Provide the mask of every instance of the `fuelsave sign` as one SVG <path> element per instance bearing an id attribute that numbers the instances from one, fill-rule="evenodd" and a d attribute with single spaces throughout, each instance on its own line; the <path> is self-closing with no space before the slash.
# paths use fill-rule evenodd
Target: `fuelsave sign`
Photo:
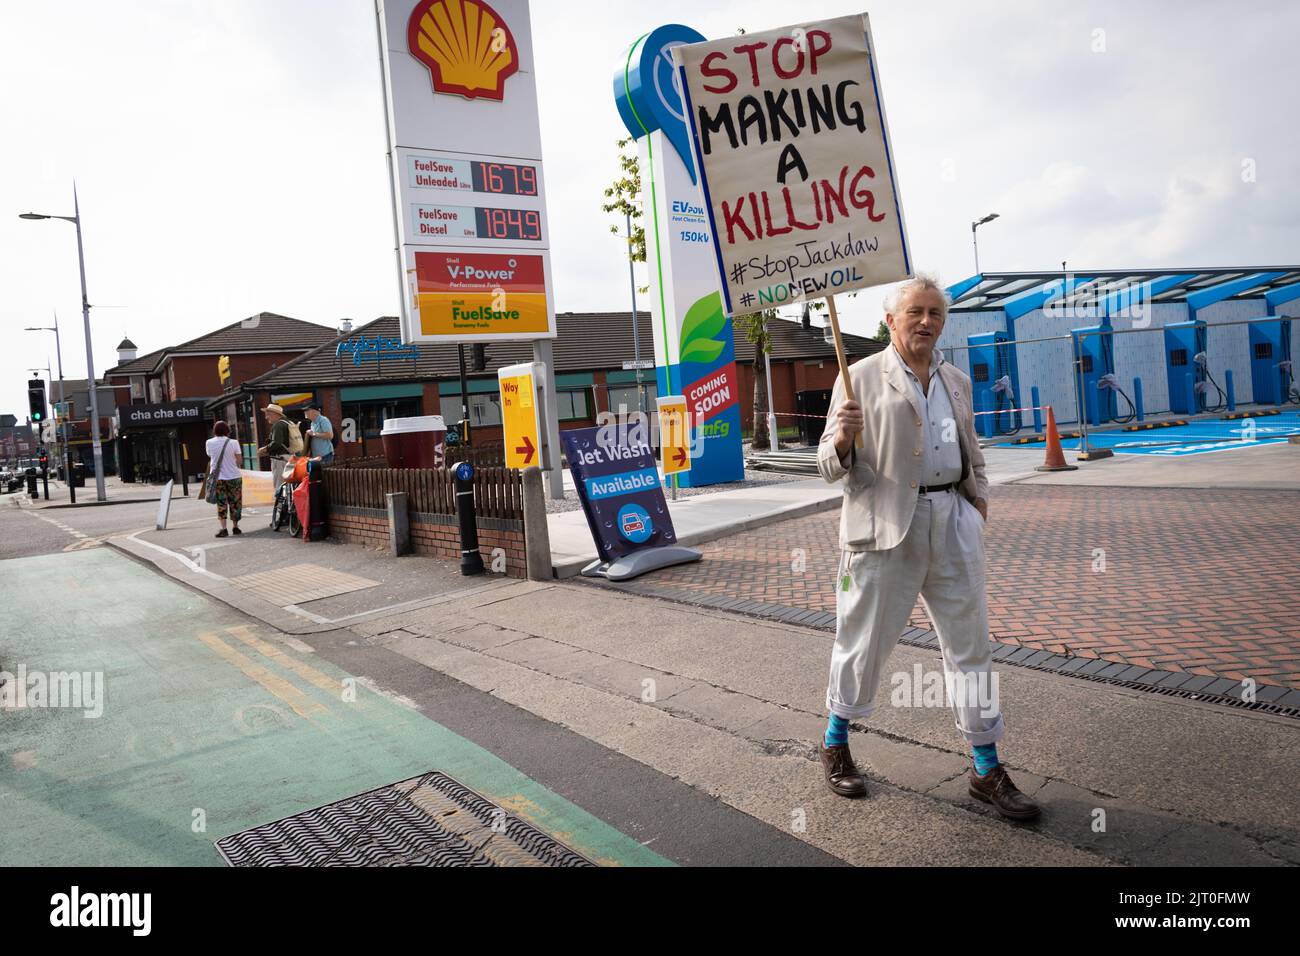
<path id="1" fill-rule="evenodd" d="M 675 48 L 672 52 L 684 92 L 696 161 L 700 169 L 725 310 L 730 315 L 753 313 L 785 304 L 900 280 L 912 270 L 866 14 L 862 14 Z"/>
<path id="2" fill-rule="evenodd" d="M 543 259 L 538 255 L 506 255 L 465 252 L 420 252 L 415 253 L 415 294 L 422 334 L 443 337 L 457 337 L 486 333 L 496 334 L 513 333 L 516 337 L 545 334 L 549 326 Z"/>

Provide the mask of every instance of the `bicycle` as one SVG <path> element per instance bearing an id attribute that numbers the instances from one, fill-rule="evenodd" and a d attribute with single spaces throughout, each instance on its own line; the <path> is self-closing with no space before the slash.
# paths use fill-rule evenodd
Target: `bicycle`
<path id="1" fill-rule="evenodd" d="M 273 531 L 279 531 L 281 527 L 287 527 L 294 538 L 301 534 L 302 528 L 292 494 L 299 484 L 294 477 L 297 459 L 291 458 L 286 463 L 282 472 L 283 481 L 275 493 L 271 513 L 270 525 Z"/>

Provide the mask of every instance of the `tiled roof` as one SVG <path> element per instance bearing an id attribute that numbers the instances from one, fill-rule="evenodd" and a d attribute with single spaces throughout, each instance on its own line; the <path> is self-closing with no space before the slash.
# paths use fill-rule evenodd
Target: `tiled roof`
<path id="1" fill-rule="evenodd" d="M 106 375 L 139 374 L 154 372 L 169 355 L 192 353 L 261 353 L 295 351 L 313 348 L 338 337 L 337 329 L 268 312 L 263 312 L 174 346 L 170 346 L 107 370 Z"/>
<path id="2" fill-rule="evenodd" d="M 105 378 L 110 375 L 116 376 L 135 374 L 145 374 L 151 371 L 158 363 L 166 349 L 159 349 L 145 355 L 108 369 L 104 374 Z"/>
<path id="3" fill-rule="evenodd" d="M 264 312 L 164 350 L 169 353 L 217 352 L 258 353 L 312 348 L 335 338 L 338 334 L 337 329 L 272 313 Z"/>
<path id="4" fill-rule="evenodd" d="M 338 343 L 358 336 L 400 338 L 399 320 L 395 317 L 384 317 L 358 327 L 245 384 L 245 389 L 253 389 L 445 379 L 459 375 L 457 352 L 455 345 L 418 346 L 419 358 L 388 358 L 355 363 L 351 354 L 336 355 Z M 557 373 L 615 369 L 634 357 L 631 312 L 615 313 L 560 313 L 556 316 L 558 337 L 553 344 Z M 822 328 L 804 329 L 800 322 L 777 319 L 768 324 L 773 340 L 772 355 L 778 360 L 834 359 L 834 347 L 824 341 Z M 502 367 L 533 360 L 530 342 L 499 342 L 486 345 L 487 373 Z M 843 339 L 850 358 L 855 359 L 877 352 L 884 344 L 864 337 L 846 334 Z M 642 359 L 653 360 L 654 350 L 650 314 L 638 312 L 638 334 Z M 738 326 L 734 331 L 737 361 L 752 364 L 755 350 Z M 466 346 L 466 363 L 472 363 L 472 350 Z"/>

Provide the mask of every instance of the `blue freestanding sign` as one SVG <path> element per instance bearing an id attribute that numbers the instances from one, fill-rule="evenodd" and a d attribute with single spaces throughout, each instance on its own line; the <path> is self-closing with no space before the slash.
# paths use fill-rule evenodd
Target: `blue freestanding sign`
<path id="1" fill-rule="evenodd" d="M 639 437 L 636 429 L 601 428 L 570 429 L 561 433 L 565 455 L 599 555 L 597 560 L 582 570 L 585 576 L 604 576 L 611 580 L 626 580 L 653 569 L 700 559 L 700 551 L 679 547 L 658 472 L 653 448 Z"/>

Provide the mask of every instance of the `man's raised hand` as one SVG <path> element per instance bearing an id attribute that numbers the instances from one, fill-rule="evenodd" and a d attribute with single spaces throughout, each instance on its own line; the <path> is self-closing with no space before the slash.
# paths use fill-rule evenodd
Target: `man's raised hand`
<path id="1" fill-rule="evenodd" d="M 834 442 L 837 453 L 842 460 L 847 456 L 855 436 L 865 428 L 865 418 L 862 408 L 856 401 L 845 400 L 831 413 L 831 420 L 836 428 Z"/>

